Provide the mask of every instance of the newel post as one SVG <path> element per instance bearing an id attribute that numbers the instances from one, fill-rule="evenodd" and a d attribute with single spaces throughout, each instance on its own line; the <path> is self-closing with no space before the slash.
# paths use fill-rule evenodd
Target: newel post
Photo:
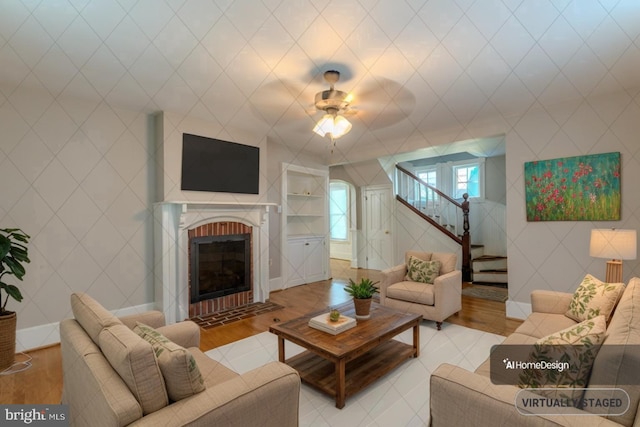
<path id="1" fill-rule="evenodd" d="M 462 247 L 462 277 L 463 281 L 471 281 L 472 277 L 471 262 L 471 249 L 469 228 L 469 202 L 468 200 L 469 196 L 467 192 L 462 195 L 464 200 L 461 204 L 463 215 L 463 224 Z"/>

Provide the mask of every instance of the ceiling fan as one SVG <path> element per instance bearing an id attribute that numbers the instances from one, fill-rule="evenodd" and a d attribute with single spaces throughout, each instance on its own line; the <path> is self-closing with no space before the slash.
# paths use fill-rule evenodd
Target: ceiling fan
<path id="1" fill-rule="evenodd" d="M 318 121 L 313 129 L 314 132 L 322 137 L 329 135 L 331 141 L 335 143 L 335 139 L 345 135 L 351 130 L 352 126 L 350 122 L 339 113 L 346 113 L 349 106 L 353 98 L 349 93 L 335 89 L 335 85 L 339 80 L 340 76 L 340 72 L 335 70 L 329 70 L 324 72 L 323 77 L 330 87 L 329 89 L 316 93 L 315 98 L 315 108 L 320 111 L 324 111 L 325 113 L 322 118 Z"/>

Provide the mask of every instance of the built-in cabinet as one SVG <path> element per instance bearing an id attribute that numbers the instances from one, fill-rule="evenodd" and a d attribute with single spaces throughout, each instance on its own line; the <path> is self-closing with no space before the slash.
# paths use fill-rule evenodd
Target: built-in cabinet
<path id="1" fill-rule="evenodd" d="M 308 168 L 291 164 L 283 164 L 282 168 L 283 222 L 283 272 L 285 276 L 285 287 L 293 286 L 328 279 L 329 275 L 328 214 L 328 171 Z"/>

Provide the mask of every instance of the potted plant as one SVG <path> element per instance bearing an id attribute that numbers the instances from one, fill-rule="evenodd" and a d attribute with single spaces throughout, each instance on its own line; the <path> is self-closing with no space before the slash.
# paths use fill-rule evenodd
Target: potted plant
<path id="1" fill-rule="evenodd" d="M 370 315 L 370 309 L 372 298 L 379 289 L 375 286 L 377 282 L 373 282 L 367 278 L 362 278 L 359 282 L 355 282 L 351 279 L 349 279 L 349 284 L 345 287 L 345 291 L 350 294 L 353 298 L 356 314 L 356 318 L 361 319 L 368 319 Z"/>
<path id="2" fill-rule="evenodd" d="M 15 356 L 16 322 L 16 312 L 6 310 L 7 303 L 10 297 L 19 302 L 24 298 L 16 285 L 5 283 L 6 277 L 13 276 L 22 282 L 25 273 L 25 269 L 22 263 L 29 263 L 27 244 L 30 237 L 20 229 L 12 228 L 5 229 L 0 229 L 0 370 L 3 370 L 13 364 Z M 4 296 L 2 291 L 6 292 L 6 297 Z"/>

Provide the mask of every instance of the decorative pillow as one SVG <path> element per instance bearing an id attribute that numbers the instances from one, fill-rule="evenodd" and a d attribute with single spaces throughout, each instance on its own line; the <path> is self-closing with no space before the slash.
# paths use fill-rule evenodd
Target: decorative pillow
<path id="1" fill-rule="evenodd" d="M 583 388 L 587 386 L 592 366 L 605 336 L 606 330 L 605 316 L 601 315 L 539 339 L 534 345 L 534 348 L 529 357 L 528 362 L 545 362 L 551 365 L 546 369 L 525 368 L 519 376 L 519 388 L 557 388 L 557 391 L 546 391 L 542 394 L 551 397 L 574 399 L 578 399 L 582 397 L 583 390 L 567 390 L 567 388 Z"/>
<path id="2" fill-rule="evenodd" d="M 411 256 L 407 265 L 407 273 L 406 278 L 411 281 L 432 284 L 439 275 L 441 264 L 441 262 L 436 260 L 432 261 L 425 261 Z"/>
<path id="3" fill-rule="evenodd" d="M 564 315 L 578 322 L 590 319 L 603 314 L 608 322 L 612 312 L 624 291 L 624 283 L 604 283 L 591 275 L 587 274 L 574 294 L 568 310 Z"/>
<path id="4" fill-rule="evenodd" d="M 122 379 L 140 404 L 144 414 L 150 414 L 168 405 L 168 399 L 163 376 L 159 368 L 153 348 L 148 342 L 141 338 L 125 325 L 120 324 L 103 329 L 99 335 L 99 347 L 109 363 Z"/>
<path id="5" fill-rule="evenodd" d="M 205 389 L 204 380 L 193 356 L 188 350 L 171 341 L 154 329 L 138 321 L 133 331 L 151 344 L 155 352 L 159 366 L 165 381 L 169 398 L 173 401 L 177 401 L 201 392 Z"/>

